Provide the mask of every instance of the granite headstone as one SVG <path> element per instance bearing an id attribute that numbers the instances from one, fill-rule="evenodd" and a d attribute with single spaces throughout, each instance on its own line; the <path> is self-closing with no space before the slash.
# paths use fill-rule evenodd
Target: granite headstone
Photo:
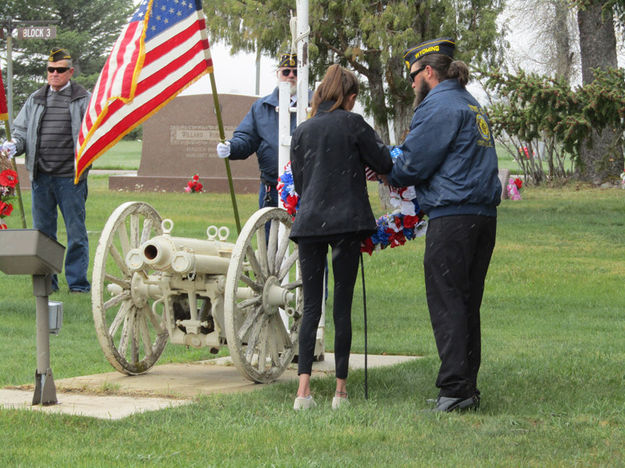
<path id="1" fill-rule="evenodd" d="M 212 94 L 194 95 L 178 96 L 143 124 L 143 138 L 141 162 L 136 176 L 109 176 L 109 189 L 114 190 L 149 191 L 165 191 L 182 192 L 194 174 L 198 174 L 206 192 L 229 192 L 225 162 L 216 155 L 216 146 L 219 141 L 219 132 Z M 234 130 L 248 112 L 252 104 L 259 97 L 228 94 L 220 94 L 219 98 L 226 139 L 230 138 Z M 230 166 L 236 193 L 257 193 L 259 188 L 259 173 L 256 155 L 251 155 L 248 159 L 231 161 Z"/>

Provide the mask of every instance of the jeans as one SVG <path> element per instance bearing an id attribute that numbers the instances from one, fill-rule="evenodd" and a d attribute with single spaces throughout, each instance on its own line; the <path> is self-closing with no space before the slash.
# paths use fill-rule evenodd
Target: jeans
<path id="1" fill-rule="evenodd" d="M 36 179 L 32 181 L 32 210 L 34 227 L 57 241 L 57 206 L 59 207 L 64 220 L 67 236 L 67 247 L 65 257 L 65 276 L 70 290 L 85 292 L 90 291 L 90 284 L 87 278 L 87 271 L 89 263 L 89 253 L 88 238 L 85 224 L 86 212 L 85 206 L 88 194 L 87 179 L 83 179 L 75 186 L 73 177 L 56 177 L 43 173 L 39 173 Z M 58 280 L 55 274 L 52 279 L 52 290 L 58 290 Z"/>

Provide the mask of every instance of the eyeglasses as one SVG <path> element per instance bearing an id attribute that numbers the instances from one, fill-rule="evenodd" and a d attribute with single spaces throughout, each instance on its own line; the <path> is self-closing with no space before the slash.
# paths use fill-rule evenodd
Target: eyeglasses
<path id="1" fill-rule="evenodd" d="M 293 75 L 297 77 L 297 69 L 286 68 L 281 71 L 282 75 L 286 77 L 293 73 Z"/>
<path id="2" fill-rule="evenodd" d="M 418 74 L 423 71 L 426 67 L 427 66 L 424 66 L 410 73 L 410 82 L 412 83 Z"/>
<path id="3" fill-rule="evenodd" d="M 67 67 L 47 67 L 47 71 L 50 73 L 52 73 L 56 72 L 59 74 L 61 74 L 66 72 L 71 68 Z"/>

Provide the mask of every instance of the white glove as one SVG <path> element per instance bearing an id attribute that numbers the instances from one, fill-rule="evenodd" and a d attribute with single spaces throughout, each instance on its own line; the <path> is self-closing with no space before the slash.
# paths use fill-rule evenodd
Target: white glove
<path id="1" fill-rule="evenodd" d="M 230 156 L 230 143 L 231 142 L 227 141 L 224 143 L 219 142 L 216 148 L 217 154 L 219 158 L 224 159 Z"/>
<path id="2" fill-rule="evenodd" d="M 13 140 L 9 141 L 5 141 L 0 148 L 1 151 L 5 152 L 8 156 L 9 158 L 13 158 L 15 156 L 16 152 L 16 142 Z"/>

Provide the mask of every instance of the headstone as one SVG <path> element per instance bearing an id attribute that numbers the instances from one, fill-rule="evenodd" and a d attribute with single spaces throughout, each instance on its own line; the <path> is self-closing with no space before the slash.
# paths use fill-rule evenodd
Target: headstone
<path id="1" fill-rule="evenodd" d="M 507 169 L 502 169 L 500 168 L 498 172 L 498 176 L 502 187 L 501 199 L 507 199 L 508 197 L 508 192 L 506 188 L 508 183 L 509 177 L 509 170 Z"/>
<path id="2" fill-rule="evenodd" d="M 195 95 L 178 96 L 143 124 L 143 138 L 141 162 L 136 176 L 109 176 L 109 189 L 114 190 L 149 191 L 165 191 L 182 192 L 194 174 L 198 174 L 206 192 L 229 192 L 225 162 L 216 155 L 216 146 L 219 141 L 219 132 L 212 94 Z M 252 104 L 259 97 L 228 94 L 220 94 L 219 98 L 226 139 L 230 138 L 234 130 L 248 112 Z M 255 155 L 251 155 L 247 160 L 229 161 L 236 193 L 258 193 L 260 183 L 257 159 Z"/>

